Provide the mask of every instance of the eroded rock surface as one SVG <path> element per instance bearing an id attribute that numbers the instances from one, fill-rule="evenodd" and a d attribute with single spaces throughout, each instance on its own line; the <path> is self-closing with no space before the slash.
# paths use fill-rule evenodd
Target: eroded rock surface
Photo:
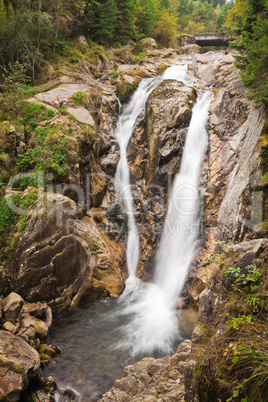
<path id="1" fill-rule="evenodd" d="M 75 219 L 77 214 L 77 205 L 70 198 L 57 194 L 47 193 L 45 199 L 41 196 L 32 213 L 28 218 L 27 226 L 23 234 L 17 237 L 14 265 L 16 272 L 15 290 L 29 301 L 34 302 L 41 300 L 49 302 L 53 309 L 68 309 L 72 304 L 73 297 L 79 292 L 80 299 L 86 291 L 91 290 L 96 293 L 96 297 L 106 296 L 117 297 L 123 291 L 123 282 L 121 274 L 123 255 L 123 249 L 111 241 L 98 229 L 96 224 L 93 220 L 85 219 L 81 221 Z"/>
<path id="2" fill-rule="evenodd" d="M 0 399 L 9 402 L 15 402 L 19 400 L 20 393 L 28 386 L 30 381 L 38 378 L 40 374 L 40 358 L 38 352 L 22 339 L 21 338 L 6 331 L 0 331 L 0 376 L 1 380 L 0 385 Z"/>
<path id="3" fill-rule="evenodd" d="M 143 359 L 134 365 L 125 367 L 122 378 L 115 381 L 113 388 L 100 399 L 100 402 L 110 402 L 114 401 L 118 402 L 131 400 L 137 402 L 149 402 L 157 400 L 164 402 L 184 401 L 185 392 L 184 383 L 184 373 L 186 368 L 191 366 L 194 362 L 190 360 L 190 355 L 192 348 L 192 344 L 190 340 L 185 340 L 178 348 L 176 352 L 173 356 L 168 356 L 160 359 L 156 359 L 149 357 Z"/>

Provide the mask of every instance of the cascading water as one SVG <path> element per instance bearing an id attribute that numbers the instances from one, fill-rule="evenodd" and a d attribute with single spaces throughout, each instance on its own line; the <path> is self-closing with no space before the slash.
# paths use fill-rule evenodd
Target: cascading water
<path id="1" fill-rule="evenodd" d="M 198 184 L 201 165 L 207 142 L 206 125 L 209 106 L 212 98 L 211 93 L 199 91 L 197 102 L 193 109 L 191 122 L 188 131 L 182 159 L 180 172 L 175 179 L 169 204 L 156 262 L 156 270 L 154 282 L 150 284 L 139 284 L 134 291 L 132 285 L 131 294 L 127 291 L 128 303 L 123 314 L 132 315 L 132 321 L 126 326 L 124 339 L 120 345 L 132 349 L 133 354 L 144 353 L 151 353 L 156 350 L 167 353 L 171 352 L 174 341 L 179 338 L 178 322 L 175 304 L 184 284 L 189 267 L 195 252 L 195 242 L 197 238 L 199 223 L 198 213 L 199 209 Z M 132 256 L 131 260 L 127 260 L 131 281 L 135 274 L 139 255 L 138 246 L 139 242 L 137 228 L 135 223 L 135 228 L 129 229 L 131 237 L 128 243 L 127 256 Z M 167 69 L 162 79 L 174 78 L 189 85 L 193 83 L 187 79 L 187 66 L 178 65 Z M 127 188 L 126 194 L 132 211 L 128 215 L 131 222 L 135 222 L 133 205 L 126 157 L 124 155 L 121 170 L 123 166 Z M 132 131 L 135 121 L 128 123 L 127 118 L 123 121 L 129 129 L 127 139 L 124 143 L 124 151 L 126 155 L 126 147 Z M 134 108 L 135 95 L 128 107 Z"/>
<path id="2" fill-rule="evenodd" d="M 126 284 L 128 290 L 136 287 L 138 281 L 136 277 L 136 273 L 139 256 L 139 235 L 135 218 L 134 207 L 130 181 L 130 174 L 127 159 L 127 147 L 133 131 L 138 116 L 144 112 L 146 102 L 151 92 L 159 83 L 165 79 L 176 79 L 186 83 L 187 77 L 189 82 L 190 78 L 187 73 L 187 65 L 176 65 L 167 69 L 164 73 L 162 77 L 158 77 L 151 79 L 146 79 L 142 80 L 133 96 L 118 121 L 116 132 L 116 136 L 120 149 L 120 159 L 117 167 L 116 180 L 117 191 L 122 198 L 126 209 L 128 219 L 128 223 L 127 258 L 127 262 L 129 277 Z"/>

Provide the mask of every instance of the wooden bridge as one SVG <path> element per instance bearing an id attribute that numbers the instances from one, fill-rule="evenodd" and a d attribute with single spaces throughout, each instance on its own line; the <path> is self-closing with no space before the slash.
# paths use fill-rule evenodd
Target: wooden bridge
<path id="1" fill-rule="evenodd" d="M 198 31 L 194 32 L 195 39 L 195 43 L 201 47 L 206 46 L 222 46 L 227 45 L 229 40 L 231 39 L 231 35 L 228 34 L 221 30 L 212 30 L 208 31 Z"/>

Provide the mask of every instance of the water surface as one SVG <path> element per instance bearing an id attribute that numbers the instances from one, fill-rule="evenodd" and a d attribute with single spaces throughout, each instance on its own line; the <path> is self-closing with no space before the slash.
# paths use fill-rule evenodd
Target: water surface
<path id="1" fill-rule="evenodd" d="M 45 370 L 45 376 L 53 376 L 60 388 L 71 388 L 83 395 L 83 401 L 97 401 L 101 395 L 110 389 L 113 384 L 114 380 L 121 377 L 124 367 L 140 360 L 144 355 L 133 356 L 130 349 L 126 349 L 122 344 L 123 328 L 129 323 L 131 316 L 121 315 L 125 303 L 108 299 L 107 300 L 92 302 L 76 310 L 62 313 L 55 315 L 54 320 L 49 332 L 48 343 L 62 347 L 63 353 L 55 359 L 56 364 L 48 366 Z M 174 345 L 174 350 L 183 339 L 189 338 L 195 322 L 192 311 L 180 311 L 180 339 L 177 339 Z M 150 355 L 154 357 L 162 357 L 158 352 Z"/>

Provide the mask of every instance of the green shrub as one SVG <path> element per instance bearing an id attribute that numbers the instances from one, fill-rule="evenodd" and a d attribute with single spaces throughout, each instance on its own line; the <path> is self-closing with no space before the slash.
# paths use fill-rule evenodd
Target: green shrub
<path id="1" fill-rule="evenodd" d="M 70 174 L 69 157 L 69 152 L 72 148 L 70 139 L 66 135 L 62 135 L 61 128 L 54 126 L 50 128 L 44 127 L 38 127 L 32 135 L 29 145 L 29 148 L 23 153 L 19 155 L 16 160 L 16 166 L 21 171 L 31 170 L 49 172 L 62 176 L 67 176 Z"/>
<path id="2" fill-rule="evenodd" d="M 1 246 L 0 253 L 0 261 L 6 261 L 10 262 L 12 259 L 13 238 L 16 231 L 15 227 L 19 222 L 18 231 L 22 232 L 26 227 L 27 220 L 26 217 L 22 217 L 12 210 L 7 203 L 6 199 L 2 195 L 0 198 L 0 242 Z M 38 192 L 28 192 L 25 196 L 22 194 L 16 195 L 12 197 L 12 202 L 18 207 L 25 210 L 30 208 L 36 201 L 38 197 Z"/>

